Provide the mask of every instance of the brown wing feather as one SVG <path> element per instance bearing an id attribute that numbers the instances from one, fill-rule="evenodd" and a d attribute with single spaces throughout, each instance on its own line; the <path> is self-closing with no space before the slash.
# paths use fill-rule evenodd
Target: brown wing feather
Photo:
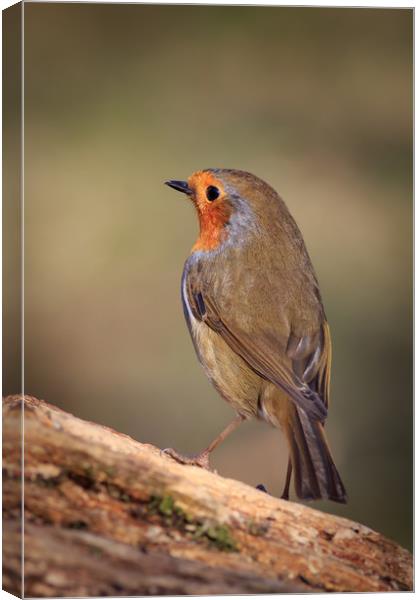
<path id="1" fill-rule="evenodd" d="M 290 336 L 284 353 L 281 342 L 274 334 L 261 330 L 257 335 L 251 335 L 243 330 L 230 311 L 230 320 L 222 317 L 216 301 L 208 287 L 205 292 L 198 277 L 186 277 L 186 291 L 189 305 L 195 317 L 203 321 L 221 336 L 228 345 L 259 375 L 286 391 L 296 404 L 302 408 L 311 419 L 324 421 L 327 415 L 327 404 L 329 373 L 329 340 L 328 327 L 325 322 L 318 333 L 299 337 Z"/>
<path id="2" fill-rule="evenodd" d="M 318 394 L 328 408 L 329 402 L 329 392 L 331 361 L 331 341 L 328 323 L 324 320 L 319 329 L 314 333 L 302 336 L 298 336 L 290 335 L 286 352 L 292 363 L 292 367 L 296 376 Z"/>

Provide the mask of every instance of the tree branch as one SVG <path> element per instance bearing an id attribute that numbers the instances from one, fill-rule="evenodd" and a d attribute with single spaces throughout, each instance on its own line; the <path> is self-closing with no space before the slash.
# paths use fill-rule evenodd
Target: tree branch
<path id="1" fill-rule="evenodd" d="M 102 426 L 81 420 L 45 402 L 26 396 L 24 400 L 25 466 L 25 596 L 59 596 L 260 593 L 276 593 L 296 591 L 379 591 L 412 589 L 412 557 L 409 552 L 363 525 L 298 504 L 277 499 L 243 484 L 194 467 L 179 465 L 156 448 Z M 11 593 L 20 592 L 20 457 L 19 444 L 22 398 L 14 395 L 3 400 L 4 584 Z"/>

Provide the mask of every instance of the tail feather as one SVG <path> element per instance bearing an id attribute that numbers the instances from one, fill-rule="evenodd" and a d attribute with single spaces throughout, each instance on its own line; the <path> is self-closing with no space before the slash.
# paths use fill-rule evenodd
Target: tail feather
<path id="1" fill-rule="evenodd" d="M 323 424 L 318 421 L 311 420 L 303 410 L 295 406 L 290 406 L 289 417 L 286 428 L 286 432 L 290 448 L 294 477 L 295 490 L 298 497 L 307 500 L 325 498 L 342 503 L 347 501 L 346 491 L 332 457 L 326 437 Z"/>

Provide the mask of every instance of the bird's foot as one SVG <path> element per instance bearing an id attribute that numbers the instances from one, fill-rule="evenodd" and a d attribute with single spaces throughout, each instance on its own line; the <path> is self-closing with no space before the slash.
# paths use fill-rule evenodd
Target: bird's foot
<path id="1" fill-rule="evenodd" d="M 190 457 L 183 455 L 179 453 L 175 450 L 171 448 L 166 448 L 161 452 L 169 456 L 178 462 L 182 464 L 187 465 L 197 466 L 210 471 L 212 470 L 210 466 L 209 457 L 209 452 L 202 452 L 194 456 Z"/>
<path id="2" fill-rule="evenodd" d="M 256 486 L 256 490 L 257 488 L 258 490 L 268 494 L 268 492 L 265 486 L 263 485 L 265 484 L 259 484 Z"/>

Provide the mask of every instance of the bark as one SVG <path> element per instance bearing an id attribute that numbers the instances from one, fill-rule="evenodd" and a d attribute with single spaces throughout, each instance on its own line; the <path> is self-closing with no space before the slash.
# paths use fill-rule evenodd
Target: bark
<path id="1" fill-rule="evenodd" d="M 156 448 L 102 426 L 81 420 L 45 402 L 26 396 L 24 406 L 25 595 L 35 597 L 178 594 L 274 593 L 298 591 L 379 591 L 412 589 L 412 556 L 408 551 L 363 525 L 295 503 L 278 499 L 246 485 L 194 467 L 179 465 Z M 21 398 L 14 396 L 3 400 L 3 482 L 4 588 L 20 595 L 21 532 L 20 527 L 20 462 Z"/>

